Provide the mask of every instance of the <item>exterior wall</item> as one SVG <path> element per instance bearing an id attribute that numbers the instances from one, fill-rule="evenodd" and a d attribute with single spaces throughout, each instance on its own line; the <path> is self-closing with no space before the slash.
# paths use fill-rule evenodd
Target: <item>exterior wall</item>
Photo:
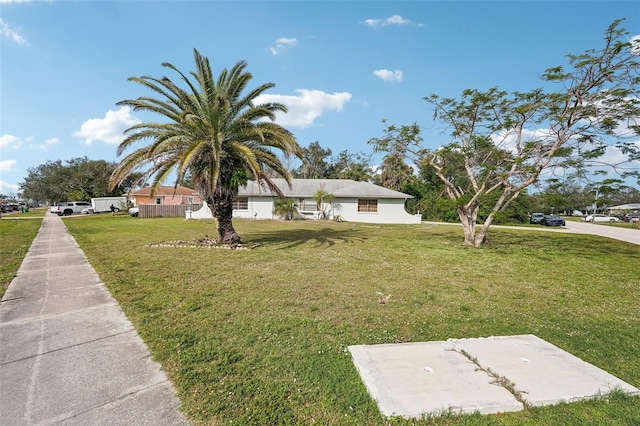
<path id="1" fill-rule="evenodd" d="M 273 210 L 273 197 L 256 197 L 248 196 L 248 210 L 233 210 L 233 218 L 258 219 L 274 219 Z"/>
<path id="2" fill-rule="evenodd" d="M 195 209 L 192 211 L 191 209 L 187 208 L 185 212 L 185 219 L 214 219 L 211 211 L 206 203 L 199 207 L 194 205 Z"/>
<path id="3" fill-rule="evenodd" d="M 421 222 L 421 216 L 409 214 L 404 210 L 404 199 L 378 199 L 377 212 L 373 213 L 358 213 L 358 199 L 354 198 L 336 199 L 333 206 L 326 205 L 325 211 L 329 219 L 333 219 L 338 215 L 344 220 L 350 222 L 400 224 L 417 224 Z M 273 210 L 273 197 L 253 197 L 249 196 L 248 201 L 248 210 L 233 210 L 233 218 L 254 219 L 274 219 Z M 213 219 L 211 212 L 207 206 L 203 206 L 200 210 L 186 213 L 186 219 Z M 317 213 L 313 215 L 299 215 L 300 218 L 317 219 L 321 216 Z"/>
<path id="4" fill-rule="evenodd" d="M 421 215 L 410 215 L 404 208 L 404 199 L 378 199 L 377 208 L 377 212 L 358 212 L 358 199 L 354 198 L 345 198 L 343 199 L 337 199 L 334 204 L 334 211 L 328 213 L 333 213 L 333 216 L 339 215 L 344 220 L 350 222 L 373 223 L 402 224 L 416 224 L 421 222 Z"/>
<path id="5" fill-rule="evenodd" d="M 270 197 L 248 197 L 248 208 L 244 210 L 233 209 L 233 218 L 253 219 L 273 219 L 273 199 Z M 207 205 L 203 205 L 202 208 L 192 211 L 187 210 L 186 215 L 186 219 L 214 219 L 211 211 Z"/>

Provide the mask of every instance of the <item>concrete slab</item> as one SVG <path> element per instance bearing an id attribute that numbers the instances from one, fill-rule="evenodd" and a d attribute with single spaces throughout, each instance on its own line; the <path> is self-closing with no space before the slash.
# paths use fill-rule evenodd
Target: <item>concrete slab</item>
<path id="1" fill-rule="evenodd" d="M 26 318 L 8 322 L 0 322 L 0 365 L 78 345 L 120 334 L 135 330 L 118 305 L 114 302 L 83 309 L 74 310 L 55 315 L 44 315 L 32 318 Z M 21 337 L 17 340 L 15 336 Z"/>
<path id="2" fill-rule="evenodd" d="M 349 347 L 354 362 L 371 396 L 377 401 L 380 411 L 387 416 L 419 417 L 423 414 L 438 415 L 449 410 L 460 413 L 472 413 L 477 411 L 484 414 L 520 410 L 524 407 L 511 393 L 502 387 L 493 383 L 493 379 L 478 369 L 476 365 L 463 355 L 454 351 L 450 342 L 426 342 L 424 343 L 391 344 Z"/>
<path id="3" fill-rule="evenodd" d="M 568 402 L 597 396 L 618 389 L 633 395 L 640 394 L 637 388 L 533 335 L 512 336 L 470 339 L 451 339 L 444 341 L 402 344 L 368 345 L 349 346 L 353 361 L 372 398 L 376 400 L 382 414 L 386 416 L 396 415 L 408 418 L 417 418 L 423 415 L 437 416 L 445 412 L 466 413 L 478 412 L 485 414 L 520 410 L 524 408 L 523 402 L 532 406 L 552 404 L 564 401 Z M 506 388 L 502 379 L 506 379 L 515 385 L 515 394 Z"/>
<path id="4" fill-rule="evenodd" d="M 5 390 L 10 388 L 11 392 L 1 392 L 0 403 L 5 409 L 2 414 L 8 419 L 20 420 L 21 424 L 37 424 L 62 422 L 98 408 L 104 409 L 109 406 L 115 407 L 128 399 L 136 400 L 138 393 L 156 388 L 171 388 L 170 384 L 151 359 L 147 349 L 139 344 L 137 335 L 133 329 L 130 332 L 54 351 L 6 364 L 0 370 L 0 382 Z M 152 413 L 156 407 L 155 402 L 149 407 L 140 407 L 141 413 Z M 118 373 L 115 373 L 113 360 L 117 360 Z M 176 409 L 178 404 L 176 400 L 171 408 Z M 117 418 L 112 410 L 111 415 Z M 21 370 L 22 374 L 15 373 Z"/>
<path id="5" fill-rule="evenodd" d="M 515 385 L 515 389 L 529 405 L 538 406 L 574 401 L 591 398 L 608 393 L 615 389 L 634 395 L 640 395 L 640 390 L 597 367 L 533 335 L 514 336 L 467 339 L 450 339 L 457 350 L 466 352 L 475 359 L 481 368 L 490 370 L 499 376 L 506 378 Z"/>

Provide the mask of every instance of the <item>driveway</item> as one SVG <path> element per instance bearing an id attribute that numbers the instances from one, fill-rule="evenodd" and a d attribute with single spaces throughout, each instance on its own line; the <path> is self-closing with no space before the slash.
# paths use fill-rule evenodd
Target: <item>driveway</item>
<path id="1" fill-rule="evenodd" d="M 566 226 L 562 227 L 551 227 L 540 225 L 530 225 L 529 227 L 497 225 L 492 225 L 491 228 L 498 228 L 539 231 L 544 232 L 557 232 L 595 235 L 640 245 L 640 229 L 624 228 L 604 224 L 570 221 L 566 221 Z M 462 226 L 458 223 L 430 222 L 426 221 L 422 223 L 427 223 L 435 225 L 445 225 Z"/>
<path id="2" fill-rule="evenodd" d="M 611 238 L 631 243 L 640 245 L 640 229 L 634 229 L 611 226 L 603 224 L 583 222 L 566 221 L 566 225 L 565 227 L 568 232 L 584 234 L 588 234 Z"/>

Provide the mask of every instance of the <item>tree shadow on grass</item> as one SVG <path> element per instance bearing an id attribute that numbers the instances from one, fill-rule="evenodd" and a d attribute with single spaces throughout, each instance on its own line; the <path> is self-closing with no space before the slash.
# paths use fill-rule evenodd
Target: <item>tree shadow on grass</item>
<path id="1" fill-rule="evenodd" d="M 278 244 L 284 244 L 280 249 L 290 249 L 308 243 L 312 244 L 317 247 L 324 246 L 332 246 L 338 243 L 345 243 L 364 242 L 367 238 L 360 230 L 348 228 L 346 229 L 336 229 L 329 227 L 324 227 L 315 229 L 292 229 L 288 230 L 284 229 L 270 232 L 263 232 L 253 233 L 246 236 L 246 242 L 253 244 L 258 244 L 262 245 L 267 244 L 271 245 Z"/>
<path id="2" fill-rule="evenodd" d="M 490 236 L 491 243 L 490 248 L 515 250 L 514 249 L 526 250 L 530 256 L 544 260 L 556 260 L 565 253 L 586 258 L 598 258 L 602 256 L 620 255 L 625 256 L 638 256 L 637 246 L 598 236 L 557 233 L 534 234 L 511 232 L 496 232 Z"/>

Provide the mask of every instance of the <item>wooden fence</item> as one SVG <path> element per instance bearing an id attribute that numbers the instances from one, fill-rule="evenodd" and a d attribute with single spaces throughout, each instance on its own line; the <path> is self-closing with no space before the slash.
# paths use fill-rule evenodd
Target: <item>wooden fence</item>
<path id="1" fill-rule="evenodd" d="M 148 204 L 150 205 L 139 205 L 139 217 L 142 218 L 171 217 L 180 217 L 185 218 L 185 213 L 188 208 L 193 211 L 200 209 L 202 205 L 200 204 L 190 204 L 166 205 Z"/>

